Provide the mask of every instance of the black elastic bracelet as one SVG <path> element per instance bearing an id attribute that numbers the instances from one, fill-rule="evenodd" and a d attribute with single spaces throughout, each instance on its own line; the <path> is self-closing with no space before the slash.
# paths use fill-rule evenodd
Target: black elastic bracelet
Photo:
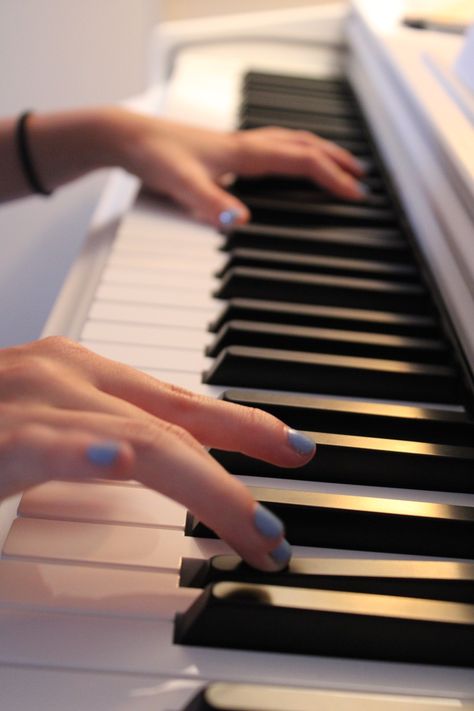
<path id="1" fill-rule="evenodd" d="M 24 175 L 33 192 L 46 196 L 51 195 L 52 191 L 47 190 L 42 184 L 39 178 L 33 163 L 31 153 L 29 140 L 26 128 L 27 120 L 31 114 L 30 110 L 21 114 L 18 119 L 16 126 L 16 141 L 20 161 Z"/>

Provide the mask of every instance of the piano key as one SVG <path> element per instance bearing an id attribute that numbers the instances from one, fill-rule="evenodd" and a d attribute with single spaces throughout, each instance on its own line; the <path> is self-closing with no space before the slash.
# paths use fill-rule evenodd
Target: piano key
<path id="1" fill-rule="evenodd" d="M 387 498 L 380 498 L 316 492 L 258 487 L 251 485 L 250 489 L 254 497 L 281 518 L 285 525 L 286 535 L 290 543 L 294 545 L 376 551 L 391 553 L 466 558 L 474 558 L 474 507 Z M 192 515 L 188 514 L 186 533 L 189 537 L 215 536 L 212 532 Z"/>
<path id="2" fill-rule="evenodd" d="M 263 391 L 225 390 L 221 398 L 230 402 L 266 410 L 296 429 L 317 429 L 322 430 L 324 426 L 333 433 L 348 433 L 356 435 L 392 438 L 453 445 L 472 446 L 474 439 L 474 420 L 463 410 L 438 409 L 418 406 L 414 407 L 357 400 L 341 400 Z"/>
<path id="3" fill-rule="evenodd" d="M 227 322 L 234 319 L 299 325 L 309 327 L 338 328 L 356 331 L 379 332 L 396 335 L 432 338 L 438 336 L 440 332 L 433 318 L 429 317 L 374 310 L 345 308 L 330 306 L 324 306 L 258 299 L 232 298 L 227 301 L 214 321 L 209 324 L 209 331 L 216 332 Z"/>
<path id="4" fill-rule="evenodd" d="M 352 226 L 361 228 L 365 226 L 390 227 L 397 227 L 397 217 L 391 210 L 354 205 L 303 205 L 296 202 L 266 199 L 259 197 L 252 198 L 245 201 L 251 211 L 254 219 L 258 222 L 262 222 L 266 224 L 275 224 L 322 226 L 329 225 Z"/>
<path id="5" fill-rule="evenodd" d="M 474 447 L 460 447 L 399 440 L 336 434 L 324 432 L 306 432 L 307 436 L 316 441 L 318 450 L 317 456 L 297 471 L 299 479 L 402 488 L 474 493 Z M 239 474 L 287 478 L 288 474 L 282 468 L 247 457 L 239 453 L 212 450 L 213 455 L 230 473 Z"/>
<path id="6" fill-rule="evenodd" d="M 328 121 L 327 122 L 320 120 L 316 117 L 307 117 L 303 118 L 290 112 L 287 114 L 283 111 L 262 110 L 262 111 L 255 110 L 251 112 L 242 112 L 240 118 L 240 123 L 241 129 L 246 130 L 254 129 L 268 126 L 270 124 L 278 123 L 279 127 L 313 132 L 321 138 L 339 143 L 344 140 L 355 141 L 362 144 L 364 149 L 368 154 L 368 146 L 365 140 L 365 134 L 356 128 L 352 129 L 345 127 L 340 128 Z"/>
<path id="7" fill-rule="evenodd" d="M 169 326 L 200 331 L 204 331 L 209 320 L 215 313 L 215 309 L 192 309 L 180 307 L 152 306 L 111 302 L 97 299 L 91 305 L 88 315 L 89 321 L 102 321 L 126 324 L 130 323 L 163 326 Z"/>
<path id="8" fill-rule="evenodd" d="M 179 586 L 177 573 L 165 573 L 132 569 L 104 568 L 99 566 L 51 563 L 1 559 L 0 564 L 0 608 L 81 614 L 94 614 L 102 616 L 172 620 L 176 611 L 185 611 L 197 596 L 196 592 Z"/>
<path id="9" fill-rule="evenodd" d="M 237 297 L 296 302 L 301 303 L 371 309 L 376 305 L 378 309 L 413 314 L 426 314 L 430 307 L 427 293 L 421 285 L 405 284 L 388 280 L 307 274 L 292 271 L 264 269 L 252 267 L 235 267 L 227 272 L 215 294 L 217 298 L 225 299 Z"/>
<path id="10" fill-rule="evenodd" d="M 164 254 L 154 257 L 139 255 L 134 255 L 131 249 L 128 251 L 116 251 L 111 254 L 108 260 L 108 266 L 152 271 L 158 274 L 169 270 L 189 273 L 190 274 L 204 274 L 209 277 L 211 267 L 217 269 L 222 267 L 225 261 L 225 257 L 214 250 L 210 252 L 207 260 L 192 260 L 188 261 L 183 258 L 182 250 L 180 249 L 178 254 Z"/>
<path id="11" fill-rule="evenodd" d="M 211 583 L 220 582 L 252 583 L 333 590 L 434 599 L 470 603 L 474 600 L 474 564 L 445 561 L 411 560 L 366 560 L 292 557 L 287 568 L 277 573 L 263 573 L 248 566 L 236 555 L 215 556 L 208 560 L 184 558 L 180 569 L 180 586 L 203 588 Z"/>
<path id="12" fill-rule="evenodd" d="M 361 397 L 442 403 L 457 403 L 461 401 L 460 385 L 452 368 L 438 365 L 423 365 L 411 362 L 319 354 L 241 346 L 230 346 L 221 352 L 203 378 L 206 384 L 249 387 Z"/>
<path id="13" fill-rule="evenodd" d="M 254 650 L 269 650 L 287 653 L 352 657 L 362 659 L 376 659 L 459 666 L 474 666 L 474 648 L 471 643 L 474 630 L 474 605 L 401 597 L 263 585 L 223 582 L 210 585 L 187 611 L 176 616 L 175 641 L 180 644 Z"/>
<path id="14" fill-rule="evenodd" d="M 139 369 L 151 368 L 165 370 L 183 371 L 192 373 L 199 372 L 209 366 L 209 359 L 200 356 L 199 349 L 191 349 L 187 350 L 169 347 L 158 347 L 120 343 L 115 343 L 93 340 L 81 339 L 81 344 L 102 356 L 116 360 Z"/>
<path id="15" fill-rule="evenodd" d="M 361 331 L 351 331 L 332 328 L 311 328 L 304 326 L 266 323 L 261 321 L 231 320 L 224 324 L 207 350 L 207 355 L 215 357 L 226 347 L 235 345 L 270 348 L 317 353 L 332 353 L 365 357 L 407 360 L 422 363 L 447 363 L 448 357 L 447 346 L 438 340 L 404 337 L 375 333 L 365 333 Z"/>
<path id="16" fill-rule="evenodd" d="M 269 72 L 249 71 L 244 78 L 244 90 L 251 87 L 257 87 L 262 88 L 273 87 L 279 90 L 309 93 L 311 96 L 320 91 L 328 92 L 334 96 L 339 95 L 352 99 L 352 94 L 348 82 L 341 78 L 337 78 L 305 77 L 301 76 L 280 74 L 276 72 Z"/>
<path id="17" fill-rule="evenodd" d="M 299 96 L 293 92 L 274 91 L 260 88 L 256 90 L 249 85 L 242 105 L 245 107 L 279 109 L 284 105 L 289 111 L 307 113 L 314 115 L 328 115 L 332 118 L 343 123 L 342 117 L 350 117 L 353 121 L 345 121 L 350 127 L 358 124 L 353 120 L 359 118 L 359 113 L 355 105 L 351 102 L 333 95 L 318 92 L 314 95 Z"/>
<path id="18" fill-rule="evenodd" d="M 245 248 L 253 248 L 284 251 L 290 251 L 294 254 L 311 254 L 343 256 L 349 253 L 355 258 L 378 259 L 388 262 L 403 263 L 409 261 L 409 254 L 407 245 L 398 235 L 396 231 L 368 229 L 362 230 L 334 228 L 318 229 L 288 228 L 272 225 L 255 224 L 251 223 L 233 230 L 226 235 L 224 246 L 226 250 Z"/>
<path id="19" fill-rule="evenodd" d="M 178 291 L 183 289 L 204 292 L 212 285 L 212 278 L 204 274 L 190 274 L 186 272 L 167 270 L 152 272 L 140 269 L 123 269 L 116 267 L 107 267 L 102 274 L 102 284 L 110 284 L 148 286 L 154 287 L 159 285 L 160 289 L 164 286 L 170 288 L 174 288 Z"/>
<path id="20" fill-rule="evenodd" d="M 395 264 L 372 260 L 329 256 L 318 256 L 306 254 L 300 254 L 296 255 L 291 252 L 275 251 L 245 248 L 236 248 L 231 250 L 227 260 L 221 269 L 217 272 L 218 276 L 223 276 L 229 269 L 242 266 L 269 269 L 283 269 L 318 274 L 330 274 L 353 277 L 382 278 L 387 278 L 398 281 L 411 282 L 416 281 L 416 273 L 413 266 L 404 264 Z"/>
<path id="21" fill-rule="evenodd" d="M 323 689 L 261 685 L 239 684 L 217 682 L 208 685 L 189 702 L 184 711 L 270 711 L 314 711 L 314 709 L 340 711 L 378 711 L 382 708 L 392 711 L 414 710 L 419 711 L 448 711 L 448 709 L 463 709 L 472 711 L 470 701 L 463 702 L 457 699 L 436 699 L 425 697 L 416 697 L 404 695 L 376 695 L 359 691 L 353 692 Z"/>
<path id="22" fill-rule="evenodd" d="M 326 687 L 360 688 L 361 675 L 369 679 L 371 692 L 388 692 L 394 689 L 403 689 L 404 693 L 426 694 L 459 697 L 473 696 L 474 684 L 471 670 L 442 667 L 426 667 L 420 680 L 419 668 L 403 664 L 358 661 L 346 659 L 332 660 L 301 655 L 268 654 L 186 647 L 172 643 L 173 622 L 165 620 L 116 619 L 112 617 L 24 611 L 0 610 L 0 632 L 3 637 L 8 631 L 9 645 L 0 645 L 0 663 L 46 668 L 50 667 L 71 670 L 117 673 L 126 676 L 133 674 L 160 675 L 193 682 L 209 679 L 267 684 L 308 685 L 308 680 L 323 679 Z"/>
<path id="23" fill-rule="evenodd" d="M 220 306 L 216 300 L 209 295 L 198 290 L 184 290 L 174 291 L 169 288 L 158 285 L 151 287 L 113 285 L 111 284 L 100 284 L 96 292 L 96 297 L 100 300 L 124 303 L 149 305 L 150 306 L 162 305 L 170 307 L 185 307 L 198 310 L 206 309 L 208 311 L 213 309 L 217 310 Z"/>
<path id="24" fill-rule="evenodd" d="M 189 331 L 179 327 L 159 325 L 148 325 L 129 323 L 120 323 L 96 320 L 88 320 L 85 324 L 81 336 L 84 340 L 112 343 L 153 346 L 196 351 L 198 356 L 202 353 L 209 341 L 209 336 L 204 331 L 192 332 L 191 338 Z"/>
<path id="25" fill-rule="evenodd" d="M 141 486 L 131 487 L 119 485 L 111 487 L 108 483 L 98 483 L 58 481 L 51 481 L 28 490 L 23 494 L 18 511 L 20 517 L 41 518 L 53 520 L 101 523 L 128 524 L 167 527 L 182 530 L 185 524 L 186 511 L 182 506 L 156 492 Z"/>
<path id="26" fill-rule="evenodd" d="M 66 671 L 60 668 L 47 669 L 0 665 L 0 684 L 4 708 L 13 711 L 20 711 L 46 709 L 50 711 L 61 711 L 66 708 L 72 711 L 118 711 L 181 711 L 202 686 L 202 682 L 178 679 L 155 674 L 147 678 L 141 675 L 88 672 L 76 670 Z M 440 711 L 451 711 L 448 706 Z"/>
<path id="27" fill-rule="evenodd" d="M 60 562 L 77 563 L 107 567 L 131 567 L 143 570 L 154 570 L 164 572 L 178 572 L 182 554 L 191 557 L 206 557 L 220 553 L 228 553 L 230 548 L 220 540 L 199 540 L 189 537 L 184 537 L 180 530 L 167 529 L 143 525 L 137 526 L 100 523 L 87 523 L 27 518 L 17 518 L 11 528 L 4 546 L 3 554 L 6 559 L 35 559 L 50 562 Z"/>

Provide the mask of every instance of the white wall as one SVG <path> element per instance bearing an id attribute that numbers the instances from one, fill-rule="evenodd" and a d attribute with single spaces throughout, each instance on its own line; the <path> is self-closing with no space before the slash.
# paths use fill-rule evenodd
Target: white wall
<path id="1" fill-rule="evenodd" d="M 139 92 L 144 87 L 147 37 L 149 29 L 159 19 L 159 0 L 9 0 L 0 0 L 0 115 L 16 114 L 28 107 L 39 110 L 114 101 Z M 39 335 L 67 271 L 82 243 L 97 191 L 104 176 L 96 175 L 60 190 L 51 198 L 34 197 L 0 206 L 0 346 L 27 341 Z"/>
<path id="2" fill-rule="evenodd" d="M 175 20 L 178 19 L 187 19 L 195 17 L 202 17 L 212 15 L 219 15 L 231 14 L 239 12 L 246 12 L 305 6 L 313 6 L 322 2 L 328 3 L 332 0 L 163 0 L 163 19 Z"/>

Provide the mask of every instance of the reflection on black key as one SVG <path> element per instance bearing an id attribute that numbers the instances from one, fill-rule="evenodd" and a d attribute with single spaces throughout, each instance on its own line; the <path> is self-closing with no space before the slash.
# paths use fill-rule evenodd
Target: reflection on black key
<path id="1" fill-rule="evenodd" d="M 412 315 L 374 310 L 345 308 L 341 307 L 304 304 L 257 299 L 234 298 L 226 302 L 220 314 L 209 326 L 210 331 L 216 332 L 228 321 L 236 319 L 298 325 L 310 327 L 333 328 L 425 338 L 439 337 L 440 333 L 433 318 L 429 316 Z"/>
<path id="2" fill-rule="evenodd" d="M 203 376 L 204 382 L 210 384 L 283 390 L 411 401 L 449 403 L 458 402 L 460 397 L 460 387 L 453 369 L 446 366 L 417 364 L 409 362 L 319 354 L 240 346 L 230 346 L 221 352 L 210 369 Z"/>
<path id="3" fill-rule="evenodd" d="M 396 499 L 341 495 L 256 487 L 249 487 L 253 496 L 282 519 L 285 525 L 286 535 L 291 544 L 353 550 L 377 551 L 391 553 L 429 555 L 474 559 L 474 509 L 470 507 Z M 213 533 L 197 519 L 189 513 L 186 526 L 186 534 L 199 537 L 214 537 Z"/>
<path id="4" fill-rule="evenodd" d="M 223 400 L 242 405 L 262 409 L 274 415 L 295 429 L 327 431 L 335 433 L 388 438 L 472 447 L 474 443 L 474 421 L 466 412 L 424 407 L 406 406 L 364 401 L 321 398 L 313 396 L 270 392 L 266 391 L 226 390 L 222 396 Z"/>
<path id="5" fill-rule="evenodd" d="M 378 278 L 411 282 L 415 281 L 416 272 L 412 265 L 402 264 L 395 264 L 372 260 L 348 258 L 337 256 L 299 254 L 295 255 L 289 252 L 243 248 L 238 248 L 231 251 L 225 265 L 219 272 L 218 276 L 222 276 L 232 268 L 243 266 L 267 269 L 281 269 L 316 274 L 331 274 L 351 277 Z"/>
<path id="6" fill-rule="evenodd" d="M 298 588 L 221 582 L 210 585 L 185 613 L 176 615 L 174 641 L 179 644 L 292 653 L 462 666 L 474 666 L 474 605 L 412 598 Z"/>
<path id="7" fill-rule="evenodd" d="M 284 301 L 320 305 L 327 305 L 354 308 L 376 309 L 415 314 L 426 314 L 431 307 L 427 292 L 421 285 L 409 284 L 379 279 L 368 279 L 327 275 L 306 274 L 294 271 L 262 269 L 251 267 L 234 267 L 226 273 L 216 293 L 216 297 L 226 299 L 235 297 Z"/>
<path id="8" fill-rule="evenodd" d="M 247 565 L 237 555 L 220 555 L 207 559 L 183 558 L 180 571 L 180 586 L 203 588 L 211 583 L 227 581 L 334 590 L 414 597 L 472 603 L 474 599 L 474 564 L 447 561 L 322 558 L 303 558 L 293 557 L 285 570 L 275 573 L 265 573 Z"/>
<path id="9" fill-rule="evenodd" d="M 229 250 L 247 248 L 290 252 L 294 255 L 299 254 L 330 255 L 335 256 L 379 260 L 390 263 L 394 262 L 405 263 L 410 262 L 407 244 L 399 237 L 397 232 L 392 230 L 375 230 L 371 228 L 356 230 L 337 228 L 316 229 L 288 228 L 264 225 L 251 224 L 240 227 L 225 235 L 224 249 Z"/>
<path id="10" fill-rule="evenodd" d="M 416 706 L 416 711 L 437 711 L 440 701 L 432 698 L 383 694 L 379 693 L 375 694 L 359 691 L 354 692 L 336 690 L 269 685 L 220 682 L 210 683 L 196 695 L 183 711 L 323 711 L 323 709 L 334 711 L 379 711 L 412 711 Z M 441 702 L 444 711 L 472 711 L 471 703 L 458 699 L 446 699 Z"/>
<path id="11" fill-rule="evenodd" d="M 227 322 L 221 329 L 207 351 L 208 356 L 215 357 L 226 347 L 236 345 L 281 349 L 314 353 L 328 353 L 375 358 L 398 359 L 421 363 L 448 363 L 448 353 L 444 343 L 434 340 L 350 331 L 258 322 L 237 320 Z"/>
<path id="12" fill-rule="evenodd" d="M 298 469 L 298 479 L 362 485 L 474 493 L 474 447 L 463 447 L 396 440 L 307 431 L 306 435 L 317 443 L 317 456 L 304 466 Z M 214 457 L 231 473 L 256 476 L 288 478 L 288 470 L 235 452 L 210 450 Z"/>

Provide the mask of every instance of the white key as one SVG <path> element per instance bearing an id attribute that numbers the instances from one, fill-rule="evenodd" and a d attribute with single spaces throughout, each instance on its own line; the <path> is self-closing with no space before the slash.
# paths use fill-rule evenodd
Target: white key
<path id="1" fill-rule="evenodd" d="M 26 491 L 23 495 L 19 507 L 19 515 L 25 517 L 102 523 L 133 524 L 147 526 L 171 527 L 181 531 L 185 528 L 186 511 L 183 506 L 160 494 L 142 486 L 112 486 L 102 483 L 81 483 L 62 481 L 51 481 Z"/>
<path id="2" fill-rule="evenodd" d="M 223 541 L 214 539 L 201 539 L 185 536 L 179 530 L 95 523 L 84 523 L 25 518 L 19 518 L 14 521 L 6 540 L 3 552 L 5 558 L 17 558 L 22 557 L 43 559 L 51 561 L 65 561 L 114 566 L 129 566 L 144 569 L 153 569 L 165 572 L 175 572 L 179 571 L 181 556 L 205 558 L 222 553 L 229 553 L 230 549 Z"/>
<path id="3" fill-rule="evenodd" d="M 11 608 L 113 616 L 172 620 L 176 612 L 185 611 L 199 595 L 199 589 L 179 587 L 178 573 L 103 568 L 83 565 L 61 565 L 49 563 L 14 560 L 0 560 L 0 607 Z"/>
<path id="4" fill-rule="evenodd" d="M 185 329 L 195 329 L 201 332 L 205 331 L 209 322 L 211 321 L 215 314 L 213 309 L 190 309 L 175 307 L 159 307 L 130 304 L 119 304 L 106 301 L 97 300 L 92 304 L 89 314 L 89 321 L 103 321 L 125 323 L 138 323 L 163 326 L 170 326 Z"/>
<path id="5" fill-rule="evenodd" d="M 159 305 L 183 307 L 194 309 L 213 311 L 217 313 L 222 307 L 222 303 L 207 293 L 203 294 L 193 290 L 175 290 L 167 288 L 139 286 L 123 286 L 108 284 L 102 284 L 97 288 L 96 297 L 100 299 L 125 303 L 151 305 Z"/>
<path id="6" fill-rule="evenodd" d="M 191 331 L 177 327 L 161 326 L 152 326 L 128 323 L 121 324 L 104 321 L 87 321 L 80 336 L 84 340 L 111 343 L 152 346 L 192 350 L 196 356 L 196 362 L 200 359 L 208 343 L 212 342 L 212 335 L 196 329 Z"/>
<path id="7" fill-rule="evenodd" d="M 5 663 L 71 669 L 164 675 L 195 680 L 210 678 L 220 680 L 288 684 L 307 686 L 317 680 L 323 680 L 325 687 L 361 689 L 370 688 L 376 692 L 390 691 L 459 697 L 468 697 L 474 695 L 474 675 L 467 669 L 409 665 L 316 657 L 182 646 L 173 643 L 173 622 L 163 620 L 150 620 L 22 611 L 9 609 L 0 611 L 0 638 L 9 640 L 8 645 L 0 644 L 0 662 Z"/>
<path id="8" fill-rule="evenodd" d="M 106 674 L 78 671 L 71 672 L 58 669 L 38 669 L 15 666 L 0 666 L 0 683 L 2 706 L 6 711 L 104 711 L 182 711 L 203 685 L 202 682 L 155 675 L 146 676 L 137 676 L 125 674 Z"/>
<path id="9" fill-rule="evenodd" d="M 148 368 L 180 370 L 193 373 L 199 373 L 208 368 L 212 360 L 200 355 L 199 350 L 187 350 L 171 348 L 156 348 L 149 346 L 136 346 L 127 344 L 106 343 L 84 339 L 80 342 L 86 347 L 102 356 L 122 362 L 137 368 Z"/>
<path id="10" fill-rule="evenodd" d="M 102 275 L 102 283 L 144 286 L 149 286 L 151 287 L 167 285 L 174 289 L 197 290 L 210 293 L 217 288 L 218 284 L 217 280 L 213 280 L 210 275 L 196 274 L 190 274 L 186 272 L 169 270 L 161 270 L 149 271 L 141 269 L 127 269 L 119 267 L 108 267 Z"/>
<path id="11" fill-rule="evenodd" d="M 223 267 L 228 259 L 227 255 L 213 251 L 207 255 L 207 260 L 183 258 L 182 249 L 178 255 L 172 254 L 168 255 L 164 254 L 157 257 L 146 257 L 139 255 L 135 255 L 131 252 L 116 251 L 112 252 L 107 261 L 107 265 L 115 267 L 120 267 L 128 269 L 141 269 L 154 272 L 165 269 L 189 273 L 201 273 L 205 275 L 209 275 Z"/>

